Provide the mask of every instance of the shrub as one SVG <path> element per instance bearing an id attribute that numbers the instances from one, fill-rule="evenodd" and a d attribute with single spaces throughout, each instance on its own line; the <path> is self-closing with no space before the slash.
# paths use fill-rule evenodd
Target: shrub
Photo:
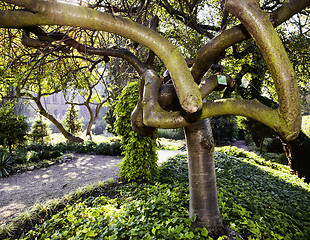
<path id="1" fill-rule="evenodd" d="M 38 141 L 43 142 L 45 137 L 49 136 L 49 131 L 47 123 L 46 123 L 42 120 L 42 116 L 39 116 L 35 121 L 33 125 L 31 126 L 31 130 L 29 134 L 29 135 L 34 143 Z"/>
<path id="2" fill-rule="evenodd" d="M 97 145 L 95 142 L 91 141 L 87 141 L 85 142 L 79 143 L 75 143 L 74 146 L 74 151 L 78 153 L 83 153 L 94 152 Z"/>
<path id="3" fill-rule="evenodd" d="M 82 120 L 78 120 L 78 111 L 73 104 L 70 104 L 70 105 L 67 110 L 65 117 L 65 119 L 63 123 L 67 131 L 73 134 L 74 134 L 78 133 L 82 131 L 83 126 L 81 122 L 82 122 Z"/>
<path id="4" fill-rule="evenodd" d="M 145 180 L 150 181 L 157 175 L 157 164 L 156 141 L 155 135 L 148 137 L 142 137 L 132 130 L 131 125 L 131 114 L 137 102 L 139 94 L 138 91 L 138 82 L 134 82 L 127 85 L 123 90 L 119 98 L 115 108 L 117 119 L 115 122 L 115 128 L 121 137 L 121 145 L 123 152 L 125 155 L 120 167 L 120 177 L 129 180 Z"/>
<path id="5" fill-rule="evenodd" d="M 24 148 L 26 149 L 24 150 L 31 151 L 37 151 L 48 150 L 52 151 L 54 148 L 55 147 L 51 144 L 43 142 L 34 142 L 27 144 Z"/>
<path id="6" fill-rule="evenodd" d="M 7 102 L 6 105 L 0 108 L 0 143 L 2 146 L 7 145 L 9 148 L 10 152 L 12 152 L 12 148 L 19 145 L 23 144 L 26 140 L 26 133 L 28 126 L 26 122 L 26 117 L 25 117 L 21 115 L 14 115 L 14 111 L 13 104 L 12 102 Z"/>
<path id="7" fill-rule="evenodd" d="M 110 149 L 110 147 L 108 143 L 101 143 L 98 145 L 97 146 L 95 150 L 95 153 L 98 155 L 107 155 L 109 153 Z"/>
<path id="8" fill-rule="evenodd" d="M 215 142 L 217 145 L 228 144 L 238 138 L 238 128 L 237 121 L 235 116 L 219 116 L 211 118 L 211 122 L 212 130 Z"/>
<path id="9" fill-rule="evenodd" d="M 182 128 L 177 128 L 179 129 L 158 129 L 158 134 L 157 132 L 158 138 L 165 138 L 177 140 L 181 140 L 185 139 L 185 137 L 184 132 Z"/>
<path id="10" fill-rule="evenodd" d="M 51 152 L 50 155 L 51 159 L 54 159 L 59 157 L 63 155 L 63 153 L 62 152 L 58 150 L 55 150 Z"/>
<path id="11" fill-rule="evenodd" d="M 13 164 L 11 156 L 9 156 L 9 153 L 4 151 L 1 151 L 0 154 L 0 177 L 5 177 L 9 176 L 10 173 L 12 169 L 12 164 Z"/>
<path id="12" fill-rule="evenodd" d="M 278 138 L 272 138 L 270 139 L 265 139 L 265 148 L 267 152 L 276 153 L 284 153 L 283 146 L 280 139 Z"/>
<path id="13" fill-rule="evenodd" d="M 17 148 L 19 149 L 15 150 L 12 156 L 13 160 L 14 163 L 19 164 L 25 164 L 27 159 L 27 151 L 23 148 Z"/>
<path id="14" fill-rule="evenodd" d="M 99 155 L 104 155 L 119 156 L 122 154 L 121 150 L 120 142 L 118 139 L 117 141 L 107 142 L 100 143 L 100 144 L 96 146 L 95 151 L 96 154 Z"/>
<path id="15" fill-rule="evenodd" d="M 118 156 L 122 155 L 121 146 L 120 140 L 116 140 L 118 141 L 114 141 L 110 143 L 110 154 L 108 155 Z"/>

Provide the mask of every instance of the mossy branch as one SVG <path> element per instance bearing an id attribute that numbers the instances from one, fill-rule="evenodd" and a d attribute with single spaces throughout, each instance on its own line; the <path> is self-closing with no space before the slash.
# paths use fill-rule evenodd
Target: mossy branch
<path id="1" fill-rule="evenodd" d="M 53 1 L 35 0 L 8 0 L 4 2 L 15 4 L 26 8 L 29 11 L 0 11 L 0 27 L 13 28 L 19 28 L 40 25 L 63 25 L 73 26 L 114 33 L 133 40 L 147 47 L 157 55 L 164 63 L 169 70 L 175 86 L 182 108 L 188 113 L 194 113 L 201 109 L 202 105 L 202 100 L 200 95 L 198 86 L 194 81 L 186 62 L 184 58 L 178 49 L 166 39 L 158 33 L 144 26 L 127 19 L 108 13 L 102 12 L 84 7 Z"/>
<path id="2" fill-rule="evenodd" d="M 301 107 L 296 75 L 282 43 L 271 22 L 269 15 L 265 14 L 255 0 L 228 0 L 226 3 L 226 9 L 237 17 L 247 29 L 260 49 L 267 65 L 269 69 L 276 88 L 279 104 L 279 111 L 278 109 L 279 118 L 282 118 L 285 124 L 280 128 L 281 132 L 286 132 L 286 136 L 282 136 L 287 140 L 292 140 L 298 137 L 301 125 Z"/>
<path id="3" fill-rule="evenodd" d="M 268 126 L 283 136 L 287 136 L 290 135 L 290 131 L 285 127 L 285 121 L 280 116 L 277 109 L 272 109 L 261 103 L 256 100 L 228 99 L 221 99 L 223 100 L 208 101 L 203 104 L 202 114 L 199 120 L 221 115 L 240 115 L 246 117 L 252 118 Z M 145 80 L 144 96 L 143 103 L 143 121 L 145 125 L 160 128 L 178 128 L 185 127 L 190 125 L 181 114 L 180 112 L 169 112 L 162 109 L 158 103 L 158 94 L 161 84 L 161 80 L 153 70 L 149 70 L 142 75 Z"/>

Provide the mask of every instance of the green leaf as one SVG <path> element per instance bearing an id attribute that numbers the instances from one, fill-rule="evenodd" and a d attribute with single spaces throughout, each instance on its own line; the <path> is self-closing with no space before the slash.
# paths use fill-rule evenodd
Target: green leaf
<path id="1" fill-rule="evenodd" d="M 205 237 L 209 236 L 208 235 L 208 230 L 206 228 L 202 228 L 201 231 L 201 235 Z"/>

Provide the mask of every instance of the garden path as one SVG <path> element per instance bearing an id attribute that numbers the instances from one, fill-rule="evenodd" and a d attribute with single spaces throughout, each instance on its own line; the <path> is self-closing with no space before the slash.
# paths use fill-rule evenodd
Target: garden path
<path id="1" fill-rule="evenodd" d="M 74 159 L 68 162 L 50 166 L 47 168 L 37 169 L 13 175 L 7 178 L 0 178 L 0 224 L 9 220 L 36 203 L 44 202 L 50 199 L 59 198 L 72 191 L 78 188 L 111 178 L 117 177 L 119 170 L 117 165 L 122 159 L 121 157 L 81 154 L 75 154 Z M 180 151 L 158 151 L 159 162 L 163 162 L 170 157 L 178 153 Z"/>
<path id="2" fill-rule="evenodd" d="M 232 146 L 235 146 L 239 148 L 243 148 L 244 150 L 249 151 L 249 149 L 246 145 L 244 140 L 236 140 L 233 144 L 232 142 Z"/>

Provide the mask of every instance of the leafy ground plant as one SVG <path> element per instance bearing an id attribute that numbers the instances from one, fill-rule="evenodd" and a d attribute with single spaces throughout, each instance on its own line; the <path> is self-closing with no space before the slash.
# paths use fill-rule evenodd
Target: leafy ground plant
<path id="1" fill-rule="evenodd" d="M 10 173 L 12 169 L 12 160 L 10 156 L 5 152 L 3 151 L 4 152 L 0 152 L 0 177 L 5 177 L 9 176 Z"/>
<path id="2" fill-rule="evenodd" d="M 69 205 L 62 211 L 24 235 L 21 239 L 169 239 L 210 239 L 206 228 L 192 229 L 191 224 L 192 219 L 188 219 L 188 207 L 189 201 L 187 171 L 187 159 L 185 155 L 179 155 L 163 163 L 160 169 L 160 180 L 155 184 L 139 184 L 135 183 L 123 184 L 114 189 L 115 198 L 110 198 L 102 196 L 96 197 L 89 197 L 86 201 L 79 200 L 74 205 Z M 288 173 L 286 167 L 270 164 L 256 155 L 233 148 L 224 147 L 218 148 L 215 156 L 218 182 L 219 202 L 223 218 L 227 222 L 246 239 L 310 239 L 310 186 L 294 176 Z"/>

